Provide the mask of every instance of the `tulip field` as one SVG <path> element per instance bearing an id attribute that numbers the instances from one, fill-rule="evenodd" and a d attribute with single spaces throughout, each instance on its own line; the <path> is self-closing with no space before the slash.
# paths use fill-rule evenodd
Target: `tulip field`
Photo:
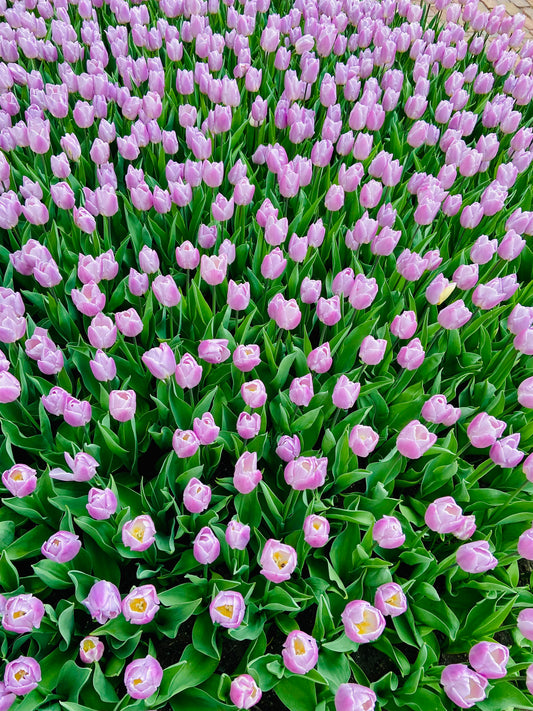
<path id="1" fill-rule="evenodd" d="M 533 711 L 533 42 L 525 35 L 523 14 L 508 15 L 503 4 L 489 11 L 472 0 L 221 0 L 0 0 L 0 711 L 454 711 Z"/>

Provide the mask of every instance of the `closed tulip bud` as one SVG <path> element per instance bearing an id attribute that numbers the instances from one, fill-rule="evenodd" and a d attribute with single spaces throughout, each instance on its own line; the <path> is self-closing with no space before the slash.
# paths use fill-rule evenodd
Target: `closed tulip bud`
<path id="1" fill-rule="evenodd" d="M 467 435 L 472 445 L 478 448 L 482 448 L 494 445 L 501 436 L 506 427 L 506 423 L 491 416 L 486 412 L 482 412 L 477 415 L 470 423 L 467 428 Z"/>
<path id="2" fill-rule="evenodd" d="M 108 519 L 116 512 L 118 504 L 116 496 L 110 488 L 102 489 L 92 487 L 88 493 L 88 503 L 86 504 L 86 508 L 90 516 L 96 520 L 104 520 Z"/>
<path id="3" fill-rule="evenodd" d="M 297 434 L 291 437 L 287 435 L 283 435 L 278 441 L 276 450 L 276 454 L 285 462 L 289 462 L 295 459 L 299 456 L 301 449 L 300 441 Z"/>
<path id="4" fill-rule="evenodd" d="M 461 708 L 470 708 L 479 702 L 483 701 L 486 697 L 485 689 L 488 683 L 486 678 L 471 670 L 465 664 L 452 664 L 445 667 L 441 675 L 440 682 L 443 687 L 446 694 L 451 701 Z"/>
<path id="5" fill-rule="evenodd" d="M 250 284 L 247 282 L 240 284 L 236 284 L 233 280 L 229 280 L 227 296 L 227 303 L 230 308 L 237 311 L 245 310 L 248 306 L 250 301 Z"/>
<path id="6" fill-rule="evenodd" d="M 340 272 L 334 277 L 331 288 L 335 295 L 344 296 L 348 296 L 353 288 L 354 282 L 354 273 L 352 268 L 346 268 Z"/>
<path id="7" fill-rule="evenodd" d="M 416 253 L 412 253 L 406 248 L 397 259 L 396 264 L 396 268 L 399 274 L 409 281 L 417 281 L 428 267 L 427 260 Z"/>
<path id="8" fill-rule="evenodd" d="M 41 553 L 47 558 L 56 562 L 61 563 L 69 562 L 77 555 L 81 547 L 81 542 L 78 536 L 68 531 L 58 531 L 49 538 L 41 547 Z"/>
<path id="9" fill-rule="evenodd" d="M 384 339 L 376 339 L 371 336 L 366 336 L 363 340 L 360 347 L 359 356 L 364 363 L 370 365 L 375 365 L 381 362 L 383 359 L 387 345 L 387 341 Z"/>
<path id="10" fill-rule="evenodd" d="M 357 425 L 350 431 L 349 445 L 356 456 L 367 457 L 375 448 L 379 440 L 378 434 L 369 426 Z"/>
<path id="11" fill-rule="evenodd" d="M 311 304 L 317 302 L 320 296 L 322 286 L 322 282 L 319 280 L 312 280 L 306 276 L 303 280 L 301 285 L 300 292 L 300 297 L 303 303 Z"/>
<path id="12" fill-rule="evenodd" d="M 209 527 L 205 526 L 199 532 L 194 540 L 193 549 L 193 554 L 196 561 L 201 564 L 206 565 L 214 562 L 220 553 L 220 544 L 217 538 L 213 532 Z"/>
<path id="13" fill-rule="evenodd" d="M 516 466 L 521 462 L 525 455 L 525 453 L 517 449 L 520 439 L 520 432 L 503 438 L 495 442 L 491 447 L 489 455 L 494 463 L 504 468 L 511 468 Z"/>
<path id="14" fill-rule="evenodd" d="M 451 283 L 440 273 L 430 284 L 427 288 L 425 293 L 427 301 L 434 305 L 439 305 L 443 303 L 454 290 L 456 285 L 452 281 Z"/>
<path id="15" fill-rule="evenodd" d="M 262 478 L 262 474 L 257 468 L 257 452 L 244 452 L 237 461 L 234 472 L 233 481 L 235 488 L 242 494 L 247 494 L 254 490 Z"/>
<path id="16" fill-rule="evenodd" d="M 95 348 L 100 349 L 104 349 L 112 347 L 116 341 L 117 333 L 117 328 L 111 319 L 100 312 L 91 320 L 91 324 L 88 329 L 88 336 L 90 344 Z"/>
<path id="17" fill-rule="evenodd" d="M 249 345 L 241 345 L 236 348 L 233 354 L 233 364 L 242 372 L 249 372 L 260 363 L 260 351 L 259 346 L 253 344 Z"/>
<path id="18" fill-rule="evenodd" d="M 91 420 L 92 414 L 92 407 L 88 401 L 81 401 L 73 397 L 68 396 L 65 401 L 63 412 L 62 412 L 65 422 L 70 425 L 76 427 L 80 427 L 86 425 Z"/>
<path id="19" fill-rule="evenodd" d="M 367 308 L 373 303 L 378 291 L 378 286 L 374 277 L 367 278 L 362 274 L 357 274 L 355 277 L 353 286 L 349 296 L 349 301 L 353 308 L 360 310 Z"/>
<path id="20" fill-rule="evenodd" d="M 250 537 L 250 526 L 239 522 L 233 518 L 228 524 L 226 528 L 225 538 L 226 542 L 231 549 L 244 550 L 248 544 Z"/>
<path id="21" fill-rule="evenodd" d="M 41 669 L 35 658 L 20 656 L 15 660 L 7 663 L 4 672 L 4 688 L 7 693 L 2 700 L 9 700 L 11 694 L 18 696 L 22 696 L 27 694 L 36 689 L 41 679 Z M 8 709 L 9 705 L 4 707 Z"/>
<path id="22" fill-rule="evenodd" d="M 186 430 L 176 429 L 173 436 L 172 442 L 173 448 L 179 458 L 188 458 L 194 455 L 200 446 L 200 443 L 194 431 L 190 430 Z"/>
<path id="23" fill-rule="evenodd" d="M 198 354 L 201 359 L 212 364 L 217 364 L 223 362 L 229 358 L 231 354 L 227 347 L 228 343 L 228 339 L 206 339 L 208 340 L 201 341 L 198 348 Z"/>
<path id="24" fill-rule="evenodd" d="M 148 549 L 155 542 L 155 526 L 150 516 L 144 514 L 126 522 L 122 527 L 121 535 L 123 544 L 132 551 L 141 552 Z"/>
<path id="25" fill-rule="evenodd" d="M 386 623 L 382 614 L 379 610 L 363 600 L 354 600 L 346 606 L 341 616 L 345 632 L 349 639 L 357 643 L 366 643 L 374 641 L 380 637 L 385 627 Z"/>
<path id="26" fill-rule="evenodd" d="M 329 537 L 330 525 L 327 519 L 322 516 L 313 514 L 305 517 L 303 529 L 305 542 L 312 547 L 316 548 L 323 547 L 328 541 Z"/>
<path id="27" fill-rule="evenodd" d="M 498 241 L 495 239 L 491 240 L 485 235 L 480 235 L 474 243 L 470 251 L 470 258 L 475 264 L 481 265 L 489 262 L 498 248 Z"/>
<path id="28" fill-rule="evenodd" d="M 120 422 L 125 422 L 133 419 L 136 411 L 136 394 L 134 390 L 112 390 L 109 395 L 109 414 L 115 419 Z"/>
<path id="29" fill-rule="evenodd" d="M 438 315 L 438 323 L 444 328 L 448 330 L 453 330 L 459 328 L 467 323 L 472 316 L 472 312 L 466 307 L 462 299 L 455 302 L 441 310 Z"/>
<path id="30" fill-rule="evenodd" d="M 373 527 L 372 534 L 374 540 L 381 548 L 392 549 L 399 547 L 405 542 L 405 535 L 402 530 L 401 524 L 397 518 L 393 516 L 384 516 L 375 523 Z"/>
<path id="31" fill-rule="evenodd" d="M 200 257 L 199 250 L 193 246 L 191 242 L 187 240 L 177 247 L 175 253 L 177 264 L 184 269 L 195 269 L 200 262 Z"/>
<path id="32" fill-rule="evenodd" d="M 425 352 L 422 346 L 420 339 L 417 338 L 410 341 L 407 345 L 402 347 L 399 352 L 397 357 L 397 361 L 400 366 L 410 371 L 417 369 L 423 362 L 425 358 Z"/>
<path id="33" fill-rule="evenodd" d="M 335 711 L 374 711 L 377 698 L 375 693 L 369 688 L 358 684 L 350 683 L 344 683 L 339 686 L 335 696 Z"/>
<path id="34" fill-rule="evenodd" d="M 505 677 L 507 672 L 506 668 L 509 658 L 509 649 L 504 645 L 494 642 L 480 642 L 471 648 L 469 654 L 469 661 L 474 670 L 487 679 L 495 679 Z"/>
<path id="35" fill-rule="evenodd" d="M 133 588 L 129 594 L 122 600 L 122 611 L 126 620 L 132 624 L 141 625 L 151 622 L 155 616 L 159 608 L 160 604 L 155 587 L 151 584 L 148 584 Z"/>
<path id="36" fill-rule="evenodd" d="M 98 661 L 102 658 L 104 651 L 104 644 L 98 637 L 92 636 L 86 636 L 80 643 L 79 650 L 80 648 L 80 658 L 83 663 L 90 664 Z"/>
<path id="37" fill-rule="evenodd" d="M 173 277 L 170 275 L 164 276 L 159 274 L 154 280 L 152 284 L 152 290 L 157 301 L 164 306 L 169 307 L 177 306 L 181 299 L 181 295 L 175 282 Z"/>
<path id="38" fill-rule="evenodd" d="M 32 632 L 34 628 L 39 630 L 45 611 L 42 601 L 30 594 L 20 594 L 9 598 L 6 603 L 2 619 L 2 626 L 6 630 L 20 634 Z"/>
<path id="39" fill-rule="evenodd" d="M 397 437 L 396 444 L 398 451 L 409 459 L 418 459 L 434 445 L 437 439 L 436 435 L 432 433 L 423 425 L 417 420 L 413 420 L 401 430 Z"/>
<path id="40" fill-rule="evenodd" d="M 337 324 L 341 317 L 340 300 L 339 295 L 335 295 L 329 299 L 326 299 L 322 297 L 318 300 L 317 307 L 317 315 L 319 320 L 326 325 L 331 326 Z"/>
<path id="41" fill-rule="evenodd" d="M 263 259 L 260 270 L 263 277 L 273 280 L 279 277 L 284 271 L 287 265 L 287 261 L 279 247 L 277 247 L 266 255 Z"/>
<path id="42" fill-rule="evenodd" d="M 92 618 L 102 625 L 109 620 L 117 617 L 121 612 L 121 598 L 118 588 L 110 582 L 104 580 L 100 580 L 93 584 L 86 599 L 81 602 L 88 610 Z"/>
<path id="43" fill-rule="evenodd" d="M 21 388 L 20 383 L 16 377 L 5 370 L 0 372 L 0 404 L 9 403 L 17 400 L 21 393 Z M 58 372 L 62 367 L 62 361 L 58 370 L 54 369 L 53 372 Z M 58 351 L 59 355 L 62 354 Z"/>
<path id="44" fill-rule="evenodd" d="M 533 323 L 533 307 L 528 307 L 517 304 L 513 309 L 507 320 L 507 324 L 508 328 L 514 335 L 518 335 L 522 332 L 530 327 Z"/>
<path id="45" fill-rule="evenodd" d="M 516 350 L 524 354 L 529 355 L 533 355 L 533 328 L 527 328 L 520 332 L 513 340 L 513 345 Z"/>
<path id="46" fill-rule="evenodd" d="M 304 407 L 308 406 L 314 394 L 313 386 L 313 382 L 311 374 L 308 374 L 299 378 L 294 378 L 290 384 L 289 397 L 294 404 Z"/>
<path id="47" fill-rule="evenodd" d="M 201 445 L 208 445 L 213 443 L 217 439 L 220 429 L 215 423 L 214 419 L 211 413 L 207 412 L 200 418 L 195 418 L 193 424 L 193 430 L 197 437 Z"/>
<path id="48" fill-rule="evenodd" d="M 260 558 L 261 572 L 266 578 L 272 582 L 277 583 L 288 580 L 295 569 L 297 564 L 297 558 L 296 551 L 292 547 L 274 539 L 268 539 L 265 544 Z"/>
<path id="49" fill-rule="evenodd" d="M 421 415 L 428 421 L 437 424 L 443 423 L 448 413 L 448 404 L 444 395 L 438 394 L 433 396 L 423 404 Z"/>
<path id="50" fill-rule="evenodd" d="M 103 310 L 106 300 L 105 294 L 101 292 L 98 286 L 95 282 L 91 281 L 83 286 L 81 290 L 73 289 L 70 295 L 75 306 L 80 312 L 87 316 L 92 317 L 96 315 Z"/>
<path id="51" fill-rule="evenodd" d="M 310 225 L 307 234 L 309 246 L 319 248 L 323 242 L 325 235 L 325 228 L 323 224 L 322 218 L 318 218 L 320 219 Z"/>
<path id="52" fill-rule="evenodd" d="M 395 316 L 390 327 L 391 333 L 397 337 L 403 339 L 408 339 L 412 337 L 416 331 L 417 325 L 416 313 L 412 311 L 404 311 L 402 314 Z"/>
<path id="53" fill-rule="evenodd" d="M 322 373 L 326 372 L 331 368 L 333 361 L 331 355 L 330 347 L 328 341 L 320 346 L 312 350 L 307 357 L 307 364 L 309 369 L 317 373 Z"/>
<path id="54" fill-rule="evenodd" d="M 478 264 L 474 264 L 467 265 L 460 265 L 455 271 L 453 275 L 453 281 L 460 290 L 467 290 L 472 288 L 477 284 L 479 272 Z"/>
<path id="55" fill-rule="evenodd" d="M 125 337 L 135 337 L 141 333 L 143 329 L 143 323 L 138 313 L 133 307 L 127 310 L 115 313 L 115 321 L 118 329 Z"/>
<path id="56" fill-rule="evenodd" d="M 263 693 L 251 676 L 247 674 L 242 674 L 234 679 L 231 683 L 230 690 L 230 698 L 232 703 L 239 709 L 249 709 L 260 701 Z"/>
<path id="57" fill-rule="evenodd" d="M 135 269 L 131 268 L 130 269 L 128 280 L 128 288 L 131 294 L 135 296 L 141 296 L 145 294 L 149 287 L 149 279 L 147 274 L 137 272 Z"/>
<path id="58" fill-rule="evenodd" d="M 153 695 L 158 689 L 161 683 L 163 676 L 163 669 L 157 660 L 149 654 L 145 657 L 136 659 L 125 667 L 124 682 L 128 694 L 135 699 L 144 699 Z"/>
<path id="59" fill-rule="evenodd" d="M 486 572 L 493 569 L 498 565 L 498 561 L 493 555 L 490 550 L 489 543 L 485 540 L 475 541 L 461 545 L 457 550 L 456 555 L 456 562 L 463 571 L 471 573 L 477 573 Z"/>
<path id="60" fill-rule="evenodd" d="M 191 513 L 200 513 L 208 508 L 211 498 L 211 490 L 209 486 L 203 484 L 194 476 L 186 485 L 183 495 L 183 502 L 186 509 Z"/>
<path id="61" fill-rule="evenodd" d="M 164 380 L 170 377 L 175 373 L 176 367 L 176 361 L 174 353 L 167 343 L 161 343 L 158 347 L 150 349 L 143 354 L 141 358 L 142 361 L 154 377 Z"/>
<path id="62" fill-rule="evenodd" d="M 533 408 L 533 377 L 530 377 L 521 382 L 518 388 L 517 392 L 518 398 L 518 402 L 524 407 L 529 408 Z"/>
<path id="63" fill-rule="evenodd" d="M 287 484 L 296 490 L 315 489 L 324 484 L 327 472 L 327 458 L 322 458 L 318 459 L 315 457 L 300 457 L 288 462 L 284 470 L 284 477 Z"/>
<path id="64" fill-rule="evenodd" d="M 437 499 L 427 508 L 425 516 L 425 522 L 428 527 L 435 532 L 443 534 L 452 532 L 453 533 L 461 526 L 463 517 L 461 509 L 452 497 L 448 496 Z"/>
<path id="65" fill-rule="evenodd" d="M 224 280 L 226 276 L 228 262 L 225 255 L 219 256 L 214 256 L 210 257 L 206 255 L 202 255 L 201 260 L 201 275 L 203 280 L 207 283 L 213 286 L 221 284 Z"/>
<path id="66" fill-rule="evenodd" d="M 69 395 L 65 390 L 59 387 L 53 387 L 45 397 L 45 395 L 41 396 L 41 401 L 46 411 L 54 415 L 63 415 L 66 401 Z"/>
<path id="67" fill-rule="evenodd" d="M 185 353 L 182 357 L 175 370 L 175 379 L 179 386 L 183 389 L 196 387 L 201 380 L 203 368 L 197 362 L 192 355 Z M 205 356 L 209 353 L 209 358 L 214 358 L 215 356 L 213 349 L 208 349 L 205 346 L 202 350 Z M 199 355 L 202 356 L 199 347 Z M 212 360 L 207 362 L 214 362 Z"/>
<path id="68" fill-rule="evenodd" d="M 359 395 L 361 387 L 360 384 L 349 380 L 346 375 L 342 374 L 338 379 L 335 385 L 332 396 L 333 404 L 338 408 L 347 410 L 353 408 L 354 405 Z"/>
<path id="69" fill-rule="evenodd" d="M 249 414 L 243 411 L 239 416 L 237 420 L 236 426 L 238 434 L 244 439 L 251 439 L 259 434 L 261 426 L 261 416 L 257 413 Z"/>

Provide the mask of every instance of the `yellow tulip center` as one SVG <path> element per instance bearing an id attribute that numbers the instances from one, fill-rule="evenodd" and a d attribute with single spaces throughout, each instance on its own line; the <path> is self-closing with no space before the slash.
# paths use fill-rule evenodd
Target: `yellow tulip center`
<path id="1" fill-rule="evenodd" d="M 363 614 L 363 621 L 360 623 L 355 625 L 359 634 L 363 635 L 374 630 L 375 628 L 373 616 L 366 610 Z"/>
<path id="2" fill-rule="evenodd" d="M 233 605 L 226 604 L 215 608 L 222 615 L 228 618 L 229 619 L 231 619 L 233 615 Z"/>
<path id="3" fill-rule="evenodd" d="M 14 481 L 19 481 L 23 480 L 23 474 L 21 470 L 19 469 L 15 469 L 11 474 L 10 478 Z"/>
<path id="4" fill-rule="evenodd" d="M 294 650 L 297 655 L 301 655 L 305 654 L 306 651 L 304 643 L 299 639 L 297 638 L 294 643 Z"/>
<path id="5" fill-rule="evenodd" d="M 273 559 L 279 569 L 283 569 L 287 565 L 289 558 L 287 554 L 282 551 L 276 551 L 273 555 Z"/>
<path id="6" fill-rule="evenodd" d="M 21 669 L 14 674 L 16 680 L 19 681 L 27 676 L 27 671 L 23 669 Z"/>
<path id="7" fill-rule="evenodd" d="M 386 603 L 392 606 L 396 607 L 400 607 L 401 605 L 400 597 L 398 593 L 396 593 L 387 599 L 386 598 Z"/>
<path id="8" fill-rule="evenodd" d="M 135 537 L 138 541 L 143 541 L 145 530 L 143 525 L 138 524 L 133 527 L 131 532 L 134 538 Z"/>
<path id="9" fill-rule="evenodd" d="M 133 681 L 133 683 L 135 686 L 141 683 L 142 683 L 142 679 L 138 678 Z"/>
<path id="10" fill-rule="evenodd" d="M 83 643 L 83 649 L 85 652 L 89 652 L 91 650 L 96 646 L 92 640 L 88 639 L 85 639 Z"/>
<path id="11" fill-rule="evenodd" d="M 13 618 L 16 619 L 17 619 L 25 615 L 26 613 L 26 611 L 20 610 L 17 611 L 13 613 Z"/>
<path id="12" fill-rule="evenodd" d="M 147 607 L 147 603 L 145 599 L 141 597 L 135 598 L 130 602 L 130 610 L 137 612 L 144 612 Z"/>

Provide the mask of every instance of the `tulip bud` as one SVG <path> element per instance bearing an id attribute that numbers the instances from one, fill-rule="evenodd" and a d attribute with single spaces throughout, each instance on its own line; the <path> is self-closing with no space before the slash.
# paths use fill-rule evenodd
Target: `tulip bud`
<path id="1" fill-rule="evenodd" d="M 404 613 L 407 609 L 407 600 L 404 592 L 401 586 L 394 582 L 390 582 L 379 586 L 376 591 L 374 603 L 375 607 L 381 611 L 383 615 L 388 616 L 395 617 Z"/>
<path id="2" fill-rule="evenodd" d="M 289 671 L 298 674 L 305 674 L 317 665 L 318 657 L 318 648 L 316 640 L 311 636 L 299 630 L 293 630 L 288 636 L 283 646 L 282 655 L 284 664 Z"/>
<path id="3" fill-rule="evenodd" d="M 232 703 L 239 709 L 249 709 L 260 701 L 262 696 L 262 692 L 252 677 L 247 674 L 242 674 L 234 679 L 231 683 L 230 690 L 230 698 Z"/>
<path id="4" fill-rule="evenodd" d="M 374 540 L 381 548 L 388 549 L 393 549 L 399 547 L 404 543 L 406 538 L 399 521 L 395 516 L 384 516 L 375 523 L 373 527 L 372 534 Z"/>
<path id="5" fill-rule="evenodd" d="M 209 611 L 213 624 L 217 623 L 228 629 L 234 629 L 240 626 L 244 617 L 246 608 L 244 600 L 241 594 L 235 591 L 227 590 L 217 594 L 210 604 Z"/>
<path id="6" fill-rule="evenodd" d="M 366 643 L 374 641 L 380 637 L 386 625 L 385 619 L 380 611 L 369 603 L 363 600 L 356 600 L 349 603 L 344 610 L 341 617 L 346 635 L 353 641 L 357 643 Z"/>

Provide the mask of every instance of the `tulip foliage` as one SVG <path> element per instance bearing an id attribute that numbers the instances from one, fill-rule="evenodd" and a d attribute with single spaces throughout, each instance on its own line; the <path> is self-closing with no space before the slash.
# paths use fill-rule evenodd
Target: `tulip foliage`
<path id="1" fill-rule="evenodd" d="M 476 706 L 486 711 L 533 708 L 533 503 L 533 315 L 532 250 L 533 42 L 525 40 L 523 15 L 508 16 L 503 5 L 487 13 L 474 0 L 418 5 L 412 0 L 12 0 L 0 2 L 0 543 L 0 711 L 180 711 L 238 709 L 306 711 L 445 711 Z"/>

